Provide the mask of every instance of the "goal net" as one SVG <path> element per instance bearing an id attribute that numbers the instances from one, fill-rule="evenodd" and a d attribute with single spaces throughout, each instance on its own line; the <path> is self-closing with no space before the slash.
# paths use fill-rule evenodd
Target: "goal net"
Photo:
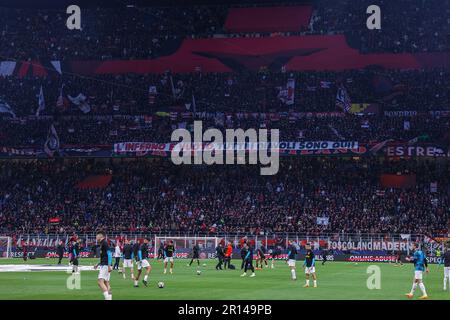
<path id="1" fill-rule="evenodd" d="M 12 257 L 11 252 L 11 247 L 12 241 L 11 237 L 0 236 L 0 258 L 8 258 Z"/>
<path id="2" fill-rule="evenodd" d="M 220 242 L 221 238 L 215 237 L 181 237 L 159 236 L 155 236 L 154 243 L 154 257 L 156 258 L 158 255 L 158 250 L 162 245 L 167 244 L 168 241 L 172 240 L 174 244 L 176 250 L 175 255 L 176 258 L 188 258 L 192 252 L 192 248 L 196 245 L 198 245 L 200 252 L 200 258 L 208 258 L 213 256 L 215 252 L 215 249 Z"/>

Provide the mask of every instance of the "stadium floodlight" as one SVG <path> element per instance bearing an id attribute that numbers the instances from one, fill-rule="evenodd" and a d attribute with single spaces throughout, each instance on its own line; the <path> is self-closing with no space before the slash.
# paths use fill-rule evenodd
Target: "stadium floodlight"
<path id="1" fill-rule="evenodd" d="M 12 257 L 11 250 L 12 238 L 10 237 L 4 236 L 0 236 L 0 258 L 8 258 Z"/>

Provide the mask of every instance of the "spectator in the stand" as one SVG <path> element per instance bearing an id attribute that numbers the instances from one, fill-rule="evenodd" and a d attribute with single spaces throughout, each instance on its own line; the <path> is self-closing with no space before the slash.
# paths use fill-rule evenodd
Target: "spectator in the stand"
<path id="1" fill-rule="evenodd" d="M 219 166 L 200 169 L 173 166 L 168 160 L 95 162 L 91 161 L 0 163 L 0 200 L 2 207 L 0 218 L 0 232 L 17 234 L 42 232 L 55 233 L 87 232 L 103 229 L 113 232 L 129 231 L 154 232 L 185 231 L 215 234 L 222 232 L 240 232 L 252 234 L 264 234 L 278 232 L 308 232 L 312 235 L 325 232 L 372 233 L 410 233 L 439 234 L 447 231 L 450 211 L 448 164 L 439 164 L 434 161 L 384 161 L 377 159 L 350 161 L 344 159 L 282 158 L 280 171 L 276 176 L 264 177 L 259 175 L 259 169 L 252 167 Z M 408 190 L 383 188 L 378 181 L 381 173 L 416 173 L 417 187 Z M 106 172 L 113 172 L 113 181 L 104 189 L 77 189 L 76 183 L 88 176 L 101 174 Z M 58 226 L 48 226 L 48 218 L 56 216 L 62 220 Z M 317 217 L 329 217 L 329 225 L 317 225 Z M 430 189 L 430 182 L 437 182 L 439 187 L 436 193 Z"/>
<path id="2" fill-rule="evenodd" d="M 315 5 L 315 12 L 311 20 L 311 33 L 322 34 L 345 34 L 349 44 L 365 53 L 378 52 L 427 52 L 450 51 L 450 40 L 448 32 L 448 15 L 442 13 L 450 9 L 450 0 L 429 0 L 425 1 L 407 0 L 396 1 L 384 0 L 373 1 L 369 0 L 342 0 L 332 1 L 320 0 Z M 375 4 L 381 8 L 381 30 L 369 30 L 366 26 L 367 15 L 366 11 L 369 6 Z"/>
<path id="3" fill-rule="evenodd" d="M 124 59 L 128 60 L 153 58 L 173 53 L 179 46 L 182 40 L 188 38 L 209 38 L 219 34 L 225 34 L 229 37 L 264 37 L 273 36 L 272 32 L 251 32 L 229 33 L 224 26 L 229 7 L 225 5 L 205 5 L 189 7 L 160 7 L 84 8 L 81 30 L 68 30 L 65 26 L 65 10 L 25 9 L 0 8 L 0 34 L 5 45 L 0 48 L 0 56 L 7 60 L 21 60 L 25 61 L 38 59 L 55 60 L 93 60 Z M 363 52 L 430 52 L 450 50 L 447 16 L 442 13 L 450 9 L 450 0 L 429 0 L 425 1 L 409 0 L 396 1 L 378 0 L 376 4 L 382 9 L 382 30 L 369 30 L 366 26 L 366 8 L 373 4 L 373 0 L 341 0 L 331 1 L 321 0 L 314 3 L 314 10 L 309 27 L 290 32 L 277 32 L 277 36 L 289 36 L 303 34 L 344 34 L 349 44 Z"/>
<path id="4" fill-rule="evenodd" d="M 183 38 L 202 37 L 209 37 L 216 33 L 223 33 L 223 26 L 228 8 L 221 6 L 193 6 L 195 7 L 147 8 L 84 8 L 81 30 L 68 30 L 65 26 L 65 10 L 23 9 L 0 8 L 0 32 L 3 43 L 8 44 L 0 47 L 0 56 L 18 60 L 41 59 L 65 60 L 74 59 L 78 60 L 132 59 L 153 58 L 171 53 L 177 49 Z"/>
<path id="5" fill-rule="evenodd" d="M 70 103 L 64 107 L 56 107 L 62 84 L 64 84 L 64 95 L 75 97 L 80 93 L 84 94 L 90 107 L 89 115 L 119 116 L 128 115 L 146 115 L 161 111 L 193 112 L 193 96 L 195 97 L 197 112 L 247 113 L 264 112 L 322 112 L 343 111 L 335 105 L 338 84 L 343 81 L 353 103 L 368 103 L 378 105 L 380 112 L 392 110 L 402 110 L 423 112 L 449 110 L 450 95 L 447 89 L 450 85 L 449 70 L 442 69 L 424 70 L 392 70 L 388 71 L 370 70 L 351 70 L 336 72 L 315 71 L 303 72 L 274 72 L 208 73 L 173 74 L 170 82 L 170 73 L 138 75 L 134 74 L 112 75 L 101 75 L 87 78 L 71 75 L 61 75 L 57 82 L 53 77 L 33 78 L 0 77 L 0 99 L 4 99 L 11 107 L 18 117 L 35 115 L 38 105 L 36 97 L 42 84 L 46 104 L 46 108 L 41 112 L 41 116 L 67 117 L 71 116 L 75 119 L 85 114 L 74 104 Z M 294 104 L 287 106 L 279 97 L 280 87 L 286 87 L 287 79 L 293 77 L 296 83 Z M 157 87 L 153 103 L 149 103 L 149 85 Z M 8 116 L 4 112 L 0 118 Z M 99 122 L 108 121 L 100 118 Z"/>

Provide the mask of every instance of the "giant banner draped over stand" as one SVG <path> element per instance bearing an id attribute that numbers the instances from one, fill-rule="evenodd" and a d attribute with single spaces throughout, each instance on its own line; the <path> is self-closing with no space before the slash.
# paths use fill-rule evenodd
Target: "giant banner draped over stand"
<path id="1" fill-rule="evenodd" d="M 226 72 L 246 70 L 260 70 L 263 66 L 273 70 L 279 70 L 283 64 L 287 70 L 333 70 L 362 69 L 368 66 L 375 65 L 392 69 L 416 69 L 441 67 L 446 68 L 450 67 L 449 58 L 450 54 L 446 52 L 438 53 L 388 53 L 362 54 L 356 49 L 350 47 L 344 35 L 310 35 L 304 36 L 233 38 L 185 39 L 173 54 L 152 59 L 144 60 L 72 61 L 64 65 L 70 73 L 87 74 L 162 73 L 169 69 L 175 73 L 195 72 L 199 67 L 203 72 Z"/>
<path id="2" fill-rule="evenodd" d="M 248 144 L 250 143 L 229 145 L 227 144 L 203 143 L 202 148 L 227 151 L 230 150 L 239 150 L 254 151 L 259 149 L 266 150 L 270 148 L 279 150 L 280 154 L 297 154 L 297 152 L 306 151 L 333 150 L 339 150 L 358 149 L 358 142 L 352 141 L 302 141 L 300 142 L 281 142 L 276 145 L 268 143 Z M 129 153 L 170 153 L 177 143 L 162 143 L 140 142 L 125 142 L 114 144 L 114 153 L 118 154 Z M 185 144 L 185 147 L 193 151 L 197 149 L 196 145 L 192 144 Z"/>
<path id="3" fill-rule="evenodd" d="M 130 157 L 143 156 L 151 157 L 156 156 L 169 157 L 172 149 L 177 143 L 134 142 L 122 142 L 111 145 L 61 145 L 59 152 L 61 157 L 94 157 L 98 158 L 130 156 Z M 369 150 L 377 143 L 361 143 L 354 141 L 304 141 L 300 142 L 279 142 L 279 151 L 281 156 L 352 156 L 357 157 L 374 156 L 375 154 Z M 417 157 L 450 158 L 450 150 L 445 151 L 440 147 L 430 143 L 411 146 L 406 143 L 391 142 L 387 144 L 383 149 L 376 154 L 377 156 L 396 157 Z M 0 145 L 0 158 L 49 158 L 42 147 L 4 147 Z"/>
<path id="4" fill-rule="evenodd" d="M 334 70 L 362 69 L 369 66 L 376 65 L 390 69 L 409 69 L 450 68 L 450 53 L 446 52 L 418 53 L 385 53 L 363 54 L 348 45 L 346 37 L 342 35 L 308 35 L 306 36 L 284 36 L 244 38 L 232 38 L 184 39 L 173 54 L 152 59 L 128 60 L 53 61 L 46 63 L 39 61 L 0 61 L 0 76 L 7 76 L 14 75 L 21 78 L 30 75 L 34 77 L 44 77 L 51 73 L 60 74 L 66 72 L 87 75 L 135 73 L 139 74 L 156 73 L 163 73 L 169 70 L 174 73 L 190 73 L 200 69 L 204 72 L 226 72 L 246 70 L 260 70 L 263 66 L 273 70 L 279 70 L 284 65 L 287 70 L 299 71 L 310 70 Z"/>

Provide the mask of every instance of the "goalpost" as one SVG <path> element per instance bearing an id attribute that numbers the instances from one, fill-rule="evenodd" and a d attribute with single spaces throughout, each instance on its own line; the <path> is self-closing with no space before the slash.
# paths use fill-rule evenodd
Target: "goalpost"
<path id="1" fill-rule="evenodd" d="M 154 257 L 156 258 L 158 255 L 158 250 L 161 243 L 166 244 L 167 241 L 172 240 L 174 243 L 175 249 L 184 249 L 183 252 L 190 253 L 195 244 L 200 247 L 200 251 L 209 251 L 213 252 L 219 243 L 221 238 L 216 237 L 196 236 L 192 237 L 192 236 L 179 237 L 163 236 L 155 236 L 154 241 Z"/>
<path id="2" fill-rule="evenodd" d="M 1 236 L 0 237 L 0 258 L 8 258 L 12 257 L 11 251 L 12 239 L 11 237 Z"/>

